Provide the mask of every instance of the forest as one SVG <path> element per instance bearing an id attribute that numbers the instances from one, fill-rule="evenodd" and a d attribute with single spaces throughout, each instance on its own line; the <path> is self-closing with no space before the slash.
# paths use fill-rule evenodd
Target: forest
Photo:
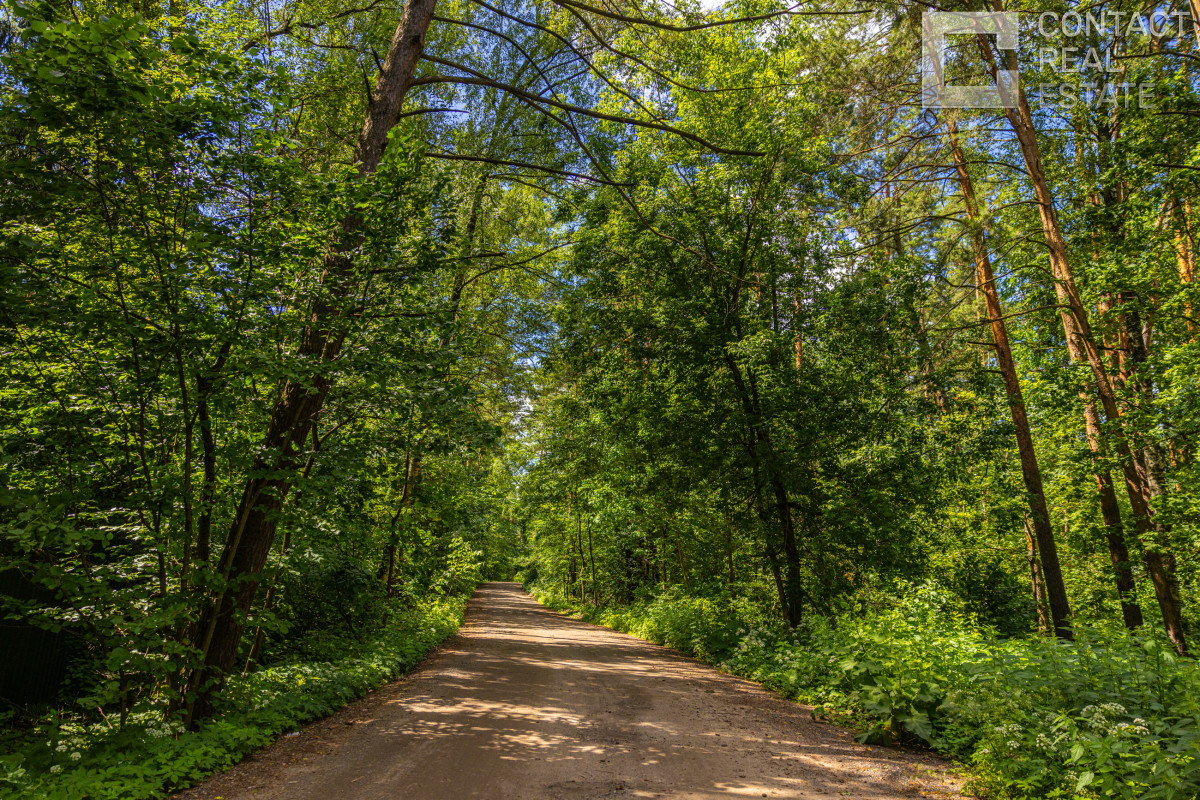
<path id="1" fill-rule="evenodd" d="M 959 762 L 978 798 L 1196 798 L 1200 789 L 1200 297 L 1195 270 L 1200 224 L 1200 4 L 999 0 L 941 4 L 911 0 L 13 0 L 0 8 L 0 797 L 166 797 L 406 671 L 460 625 L 467 599 L 483 580 L 520 580 L 543 604 L 677 649 L 806 704 L 869 744 L 928 748 Z M 946 12 L 989 12 L 1010 29 L 953 27 L 930 50 L 931 32 Z M 976 105 L 938 94 L 957 84 L 986 97 Z"/>

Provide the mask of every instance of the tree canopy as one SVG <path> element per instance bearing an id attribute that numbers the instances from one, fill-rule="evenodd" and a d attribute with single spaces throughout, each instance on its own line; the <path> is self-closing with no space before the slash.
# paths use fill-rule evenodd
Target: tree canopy
<path id="1" fill-rule="evenodd" d="M 572 0 L 237 0 L 19 0 L 0 12 L 0 608 L 0 695 L 15 730 L 41 729 L 48 713 L 82 726 L 155 719 L 195 730 L 229 710 L 240 681 L 271 666 L 330 660 L 426 613 L 443 615 L 481 579 L 521 579 L 566 603 L 621 608 L 688 596 L 793 638 L 904 602 L 952 609 L 1006 641 L 1087 640 L 1098 629 L 1187 657 L 1199 612 L 1200 294 L 1196 282 L 1200 94 L 1196 5 L 823 3 Z M 921 52 L 931 13 L 1019 11 L 1015 51 L 982 30 L 949 36 L 946 53 Z M 946 84 L 992 86 L 1005 107 L 942 108 L 923 83 L 933 68 Z"/>

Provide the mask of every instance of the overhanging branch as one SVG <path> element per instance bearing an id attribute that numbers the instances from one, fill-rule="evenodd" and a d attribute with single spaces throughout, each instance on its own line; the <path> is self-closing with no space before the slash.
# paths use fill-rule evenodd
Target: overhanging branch
<path id="1" fill-rule="evenodd" d="M 759 151 L 746 151 L 718 146 L 697 135 L 666 124 L 600 112 L 538 95 L 484 76 L 472 69 L 425 53 L 422 59 L 453 69 L 460 70 L 469 74 L 464 76 L 444 75 L 427 76 L 413 81 L 412 87 L 427 85 L 450 83 L 488 87 L 503 91 L 530 102 L 544 104 L 569 112 L 616 123 L 657 130 L 674 135 L 699 145 L 713 152 L 725 155 L 753 157 L 760 157 L 766 154 Z"/>

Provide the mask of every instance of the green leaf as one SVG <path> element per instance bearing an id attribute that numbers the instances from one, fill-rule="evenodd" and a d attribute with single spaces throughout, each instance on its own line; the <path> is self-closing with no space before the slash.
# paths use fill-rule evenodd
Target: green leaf
<path id="1" fill-rule="evenodd" d="M 1081 792 L 1083 789 L 1091 784 L 1095 778 L 1094 772 L 1086 771 L 1080 775 L 1075 788 L 1075 792 Z"/>

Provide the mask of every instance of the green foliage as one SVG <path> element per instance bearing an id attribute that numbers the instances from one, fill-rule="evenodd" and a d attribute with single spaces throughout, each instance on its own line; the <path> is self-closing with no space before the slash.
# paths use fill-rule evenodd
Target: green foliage
<path id="1" fill-rule="evenodd" d="M 982 622 L 993 627 L 1002 635 L 1017 635 L 1028 632 L 1036 615 L 1036 605 L 1027 588 L 998 558 L 986 559 L 975 553 L 968 553 L 957 563 L 949 585 L 954 595 L 961 599 L 965 609 Z"/>
<path id="2" fill-rule="evenodd" d="M 1154 632 L 1132 636 L 1110 628 L 1082 628 L 1075 643 L 1037 641 L 1021 645 L 1008 641 L 981 655 L 971 666 L 970 687 L 960 695 L 961 717 L 983 735 L 970 758 L 979 770 L 979 786 L 1001 797 L 1079 797 L 1182 798 L 1195 796 L 1200 788 L 1200 668 L 1191 659 L 1177 660 L 1168 642 Z"/>
<path id="3" fill-rule="evenodd" d="M 343 132 L 327 124 L 355 101 L 338 83 L 347 67 L 359 87 L 359 66 L 270 58 L 246 42 L 248 20 L 232 7 L 195 4 L 182 19 L 145 5 L 20 3 L 4 6 L 0 73 L 0 493 L 0 617 L 40 629 L 52 647 L 69 652 L 37 693 L 0 692 L 16 709 L 14 728 L 53 709 L 71 724 L 121 726 L 146 707 L 174 721 L 187 711 L 180 694 L 205 645 L 195 623 L 230 584 L 226 546 L 242 541 L 235 508 L 249 478 L 269 478 L 269 558 L 236 660 L 240 665 L 338 659 L 347 647 L 374 640 L 394 622 L 397 599 L 458 596 L 479 581 L 470 552 L 502 572 L 516 551 L 492 519 L 505 493 L 489 483 L 520 377 L 512 351 L 474 329 L 480 309 L 521 302 L 528 287 L 485 274 L 464 291 L 462 265 L 450 252 L 463 246 L 458 197 L 477 175 L 455 176 L 423 160 L 421 138 L 402 126 L 390 132 L 386 158 L 368 177 L 351 168 Z M 324 406 L 277 470 L 264 453 L 264 429 L 283 386 L 323 384 Z M 354 215 L 355 257 L 342 289 L 324 273 L 324 257 L 349 214 Z M 298 345 L 321 312 L 340 348 L 320 374 Z M 0 640 L 4 668 L 36 676 L 44 665 Z M 501 235 L 477 220 L 475 227 L 493 250 L 530 233 L 526 224 Z M 488 319 L 487 331 L 507 331 L 505 320 Z"/>
<path id="4" fill-rule="evenodd" d="M 377 686 L 409 670 L 431 649 L 459 627 L 466 599 L 459 594 L 445 599 L 420 602 L 402 611 L 397 605 L 387 629 L 336 661 L 303 662 L 276 665 L 231 680 L 219 698 L 222 715 L 190 733 L 177 723 L 163 721 L 160 711 L 135 712 L 126 726 L 116 731 L 102 724 L 87 726 L 47 718 L 31 735 L 28 745 L 0 759 L 0 797 L 57 800 L 132 800 L 163 797 L 227 767 L 301 724 L 325 716 Z"/>
<path id="5" fill-rule="evenodd" d="M 670 647 L 698 658 L 713 660 L 728 652 L 738 641 L 738 616 L 728 605 L 705 598 L 689 597 L 677 592 L 665 594 L 646 604 L 627 607 L 600 607 L 588 605 L 578 606 L 568 598 L 550 591 L 538 590 L 536 595 L 541 603 L 557 610 L 581 609 L 584 619 Z"/>
<path id="6" fill-rule="evenodd" d="M 341 694 L 342 653 L 385 640 L 424 604 L 515 573 L 606 624 L 676 647 L 862 723 L 865 741 L 925 743 L 974 761 L 980 786 L 995 796 L 1187 796 L 1194 788 L 1194 672 L 1145 631 L 1125 636 L 1107 627 L 1123 613 L 1151 617 L 1152 597 L 1184 619 L 1174 637 L 1194 636 L 1200 585 L 1200 375 L 1195 268 L 1200 157 L 1194 28 L 1153 40 L 1133 30 L 1120 76 L 1154 86 L 1154 107 L 1092 103 L 1032 106 L 1023 150 L 992 111 L 925 109 L 910 89 L 921 6 L 828 4 L 783 12 L 764 0 L 745 0 L 709 14 L 692 5 L 639 8 L 665 25 L 525 5 L 454 4 L 420 37 L 442 68 L 409 86 L 379 169 L 356 169 L 354 142 L 372 108 L 369 70 L 396 29 L 397 4 L 369 4 L 332 14 L 326 3 L 294 0 L 282 26 L 243 3 L 17 2 L 0 7 L 0 614 L 70 650 L 65 676 L 2 722 L 70 732 L 80 763 L 0 760 L 0 781 L 28 781 L 54 767 L 120 771 L 111 757 L 150 722 L 182 717 L 181 689 L 208 646 L 196 625 L 230 587 L 257 581 L 246 626 L 216 651 L 260 669 L 228 684 L 241 703 L 153 769 L 152 787 L 243 750 L 286 716 L 220 725 L 301 680 Z M 1039 615 L 1031 588 L 1053 578 L 1072 604 L 1075 643 L 1029 639 Z M 1034 472 L 1046 498 L 1063 580 L 1024 538 Z M 1021 74 L 1059 81 L 1031 44 L 1070 44 L 1025 22 Z M 950 73 L 976 80 L 984 68 L 972 48 L 949 56 Z M 999 317 L 980 305 L 983 255 L 991 259 Z M 307 409 L 288 421 L 274 415 L 290 388 Z M 251 546 L 237 510 L 248 497 L 259 515 Z M 997 379 L 1003 318 L 1014 372 Z M 1023 413 L 1032 443 L 1018 458 L 1014 434 Z M 953 122 L 966 156 L 946 149 Z M 753 23 L 702 25 L 738 13 Z"/>
<path id="7" fill-rule="evenodd" d="M 482 578 L 483 567 L 482 552 L 471 548 L 469 544 L 459 537 L 453 537 L 448 544 L 444 568 L 432 588 L 436 592 L 443 595 L 451 595 L 472 591 Z"/>
<path id="8" fill-rule="evenodd" d="M 392 604 L 388 603 L 386 589 L 372 572 L 337 551 L 306 548 L 292 556 L 280 583 L 282 601 L 276 610 L 278 621 L 271 624 L 278 630 L 272 634 L 268 649 L 272 659 L 300 658 L 306 660 L 322 660 L 335 658 L 347 640 L 360 642 L 376 638 L 389 623 Z"/>

